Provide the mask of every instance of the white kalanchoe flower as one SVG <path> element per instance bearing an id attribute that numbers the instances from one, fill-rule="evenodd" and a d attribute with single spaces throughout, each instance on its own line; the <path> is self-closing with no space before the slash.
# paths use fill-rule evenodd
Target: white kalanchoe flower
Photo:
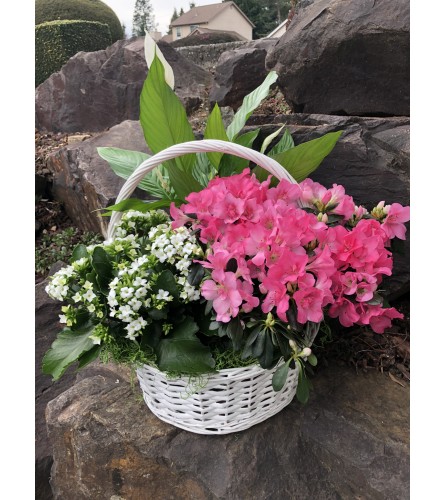
<path id="1" fill-rule="evenodd" d="M 96 298 L 96 294 L 90 289 L 88 289 L 86 293 L 83 296 L 84 299 L 90 302 Z"/>
<path id="2" fill-rule="evenodd" d="M 166 301 L 170 299 L 170 295 L 168 291 L 165 291 L 161 289 L 159 289 L 157 296 L 156 294 L 156 299 L 161 300 L 166 300 Z"/>

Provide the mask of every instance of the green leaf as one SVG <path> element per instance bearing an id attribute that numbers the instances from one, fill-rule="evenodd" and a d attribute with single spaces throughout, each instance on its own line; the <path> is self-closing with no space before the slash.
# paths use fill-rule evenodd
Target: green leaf
<path id="1" fill-rule="evenodd" d="M 178 169 L 175 165 L 171 165 L 168 161 L 168 173 L 171 184 L 176 194 L 176 196 L 180 201 L 184 201 L 189 194 L 193 192 L 198 192 L 202 190 L 204 186 L 199 183 L 195 178 L 191 172 L 182 171 Z"/>
<path id="2" fill-rule="evenodd" d="M 159 58 L 155 56 L 142 90 L 140 100 L 140 120 L 146 142 L 153 153 L 157 153 L 173 145 L 195 140 L 192 128 L 189 124 L 184 106 L 174 92 L 164 80 L 164 68 Z M 179 169 L 190 173 L 194 162 L 194 155 L 185 155 L 168 162 L 169 174 L 175 162 Z M 176 190 L 176 195 L 181 196 Z"/>
<path id="3" fill-rule="evenodd" d="M 241 349 L 242 345 L 243 333 L 243 329 L 239 318 L 234 318 L 228 323 L 227 332 L 228 337 L 231 339 L 233 346 L 233 351 L 238 351 Z"/>
<path id="4" fill-rule="evenodd" d="M 224 155 L 220 163 L 219 174 L 222 177 L 228 177 L 228 176 L 240 173 L 249 166 L 249 160 L 233 155 L 224 154 Z M 258 135 L 260 131 L 260 129 L 248 132 L 237 137 L 233 142 L 249 148 L 251 148 L 253 143 Z"/>
<path id="5" fill-rule="evenodd" d="M 217 174 L 217 170 L 213 166 L 209 160 L 206 153 L 197 153 L 195 163 L 193 167 L 192 174 L 195 179 L 203 186 L 205 187 L 213 177 Z"/>
<path id="6" fill-rule="evenodd" d="M 175 278 L 173 274 L 170 270 L 166 269 L 161 272 L 156 281 L 156 283 L 153 287 L 153 292 L 155 293 L 162 289 L 162 290 L 167 291 L 175 298 L 179 298 L 179 290 Z"/>
<path id="7" fill-rule="evenodd" d="M 204 139 L 216 139 L 225 141 L 229 141 L 227 134 L 224 127 L 223 121 L 221 115 L 220 109 L 217 103 L 213 106 L 213 109 L 208 118 L 206 127 L 204 135 Z M 219 164 L 222 157 L 224 153 L 214 152 L 210 152 L 206 154 L 208 158 L 214 167 L 218 170 Z"/>
<path id="8" fill-rule="evenodd" d="M 74 249 L 70 260 L 70 264 L 82 258 L 89 258 L 89 255 L 86 246 L 82 244 L 78 244 Z"/>
<path id="9" fill-rule="evenodd" d="M 265 138 L 261 147 L 260 152 L 263 153 L 265 152 L 267 148 L 271 143 L 275 137 L 277 137 L 285 125 L 282 125 L 281 127 L 271 134 Z"/>
<path id="10" fill-rule="evenodd" d="M 293 148 L 273 156 L 272 157 L 286 169 L 294 178 L 299 183 L 316 170 L 326 156 L 331 152 L 343 131 L 338 131 L 325 134 L 321 137 L 301 144 Z M 260 181 L 267 179 L 269 173 L 260 167 L 255 167 L 254 172 Z"/>
<path id="11" fill-rule="evenodd" d="M 244 97 L 242 105 L 235 114 L 233 120 L 227 129 L 227 137 L 232 141 L 239 133 L 252 113 L 268 95 L 270 87 L 276 82 L 278 75 L 275 71 L 271 71 L 266 77 L 262 84 L 256 89 L 246 96 Z"/>
<path id="12" fill-rule="evenodd" d="M 167 372 L 172 372 L 186 374 L 193 374 L 206 373 L 214 371 L 215 361 L 212 357 L 209 347 L 203 345 L 195 335 L 198 330 L 198 326 L 191 317 L 186 317 L 184 321 L 177 326 L 169 335 L 169 337 L 160 341 L 156 349 L 157 363 L 160 370 Z"/>
<path id="13" fill-rule="evenodd" d="M 262 367 L 267 369 L 271 368 L 273 362 L 274 348 L 271 336 L 266 333 L 265 336 L 264 349 L 262 353 L 258 358 L 259 363 Z"/>
<path id="14" fill-rule="evenodd" d="M 318 361 L 317 360 L 316 356 L 314 354 L 310 354 L 307 359 L 307 360 L 311 366 L 317 366 Z"/>
<path id="15" fill-rule="evenodd" d="M 205 269 L 204 268 L 201 264 L 197 263 L 192 263 L 190 266 L 187 278 L 187 282 L 191 285 L 196 287 L 196 286 L 200 285 L 201 282 L 204 277 L 205 273 Z"/>
<path id="16" fill-rule="evenodd" d="M 141 212 L 146 212 L 170 206 L 172 202 L 179 202 L 179 200 L 165 199 L 154 201 L 144 201 L 139 199 L 133 198 L 123 200 L 117 204 L 106 207 L 104 210 L 108 210 L 109 211 L 100 215 L 105 216 L 110 216 L 114 211 L 123 212 L 130 210 L 133 210 Z"/>
<path id="17" fill-rule="evenodd" d="M 113 277 L 113 268 L 112 263 L 109 257 L 104 248 L 99 246 L 94 249 L 92 255 L 92 264 L 93 268 L 96 272 L 99 278 L 109 280 Z"/>
<path id="18" fill-rule="evenodd" d="M 294 147 L 294 141 L 288 129 L 286 128 L 279 142 L 269 151 L 268 156 L 273 156 L 285 151 L 286 151 Z"/>
<path id="19" fill-rule="evenodd" d="M 291 357 L 287 362 L 281 365 L 275 372 L 272 378 L 272 385 L 274 390 L 277 391 L 281 390 L 284 386 L 285 383 L 287 379 L 289 369 L 289 365 L 292 359 Z"/>
<path id="20" fill-rule="evenodd" d="M 301 367 L 300 367 L 298 384 L 297 385 L 296 395 L 298 400 L 299 401 L 303 404 L 307 403 L 307 402 L 309 398 L 309 383 L 306 375 L 303 368 Z"/>
<path id="21" fill-rule="evenodd" d="M 81 355 L 78 359 L 78 370 L 79 370 L 87 365 L 96 359 L 100 353 L 101 347 L 100 345 L 95 345 L 93 348 Z"/>
<path id="22" fill-rule="evenodd" d="M 108 162 L 115 174 L 122 178 L 128 179 L 135 169 L 146 160 L 150 158 L 150 155 L 141 152 L 109 147 L 98 147 L 97 149 L 99 156 Z M 165 170 L 162 166 L 158 166 L 144 177 L 138 185 L 139 188 L 150 193 L 154 196 L 161 198 L 168 198 L 172 197 L 171 188 L 168 183 L 168 177 L 166 178 Z"/>
<path id="23" fill-rule="evenodd" d="M 43 373 L 47 374 L 52 376 L 54 381 L 59 379 L 70 365 L 75 362 L 95 346 L 94 342 L 88 337 L 92 334 L 93 326 L 90 324 L 81 330 L 73 331 L 69 328 L 64 329 L 60 332 L 50 348 L 45 355 L 43 359 L 42 368 Z"/>

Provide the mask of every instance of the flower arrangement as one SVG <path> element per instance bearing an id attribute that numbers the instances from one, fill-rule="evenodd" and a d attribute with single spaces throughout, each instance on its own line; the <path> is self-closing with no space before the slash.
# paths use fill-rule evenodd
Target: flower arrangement
<path id="1" fill-rule="evenodd" d="M 100 355 L 102 359 L 152 365 L 169 374 L 193 376 L 256 363 L 265 369 L 273 369 L 282 360 L 271 381 L 276 392 L 282 389 L 290 371 L 298 367 L 297 397 L 304 402 L 308 397 L 307 370 L 318 362 L 310 347 L 326 318 L 337 318 L 342 326 L 363 325 L 380 334 L 402 315 L 384 301 L 379 289 L 383 278 L 392 274 L 391 239 L 404 240 L 410 207 L 381 202 L 370 211 L 356 204 L 339 184 L 327 188 L 307 178 L 333 148 L 342 131 L 296 146 L 287 130 L 267 154 L 288 170 L 290 178 L 278 181 L 258 166 L 249 169 L 249 161 L 221 152 L 201 153 L 163 162 L 138 185 L 159 200 L 148 202 L 132 199 L 119 202 L 106 213 L 123 213 L 112 237 L 101 244 L 75 248 L 70 264 L 51 277 L 46 290 L 52 298 L 65 302 L 60 319 L 66 325 L 44 358 L 43 370 L 57 379 L 76 360 L 81 368 Z M 173 72 L 158 56 L 156 46 L 147 36 L 146 49 L 149 72 L 141 97 L 141 123 L 148 145 L 155 154 L 175 144 L 195 140 L 180 103 L 173 91 Z M 229 126 L 225 130 L 217 104 L 210 115 L 204 137 L 232 142 L 251 147 L 259 131 L 239 135 L 244 123 L 277 78 L 272 72 L 263 84 L 246 98 Z M 112 148 L 99 148 L 99 153 L 117 174 L 128 178 L 149 155 Z M 265 153 L 279 131 L 264 139 L 260 153 Z"/>

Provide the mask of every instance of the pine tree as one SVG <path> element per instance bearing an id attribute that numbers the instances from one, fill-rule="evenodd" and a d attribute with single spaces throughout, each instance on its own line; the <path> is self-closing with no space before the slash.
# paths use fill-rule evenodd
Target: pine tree
<path id="1" fill-rule="evenodd" d="M 155 31 L 157 26 L 154 16 L 153 12 L 153 8 L 149 0 L 136 0 L 133 15 L 133 19 L 132 36 L 144 36 L 146 31 L 148 32 Z"/>
<path id="2" fill-rule="evenodd" d="M 123 39 L 126 39 L 127 38 L 126 31 L 126 27 L 125 23 L 122 23 Z"/>
<path id="3" fill-rule="evenodd" d="M 170 21 L 170 25 L 175 21 L 179 16 L 178 12 L 177 11 L 176 6 L 175 8 Z M 168 33 L 166 34 L 172 34 L 172 27 L 170 26 L 169 29 Z"/>

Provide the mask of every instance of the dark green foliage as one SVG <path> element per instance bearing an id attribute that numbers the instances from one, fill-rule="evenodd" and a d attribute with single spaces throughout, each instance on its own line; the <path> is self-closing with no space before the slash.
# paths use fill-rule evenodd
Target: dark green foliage
<path id="1" fill-rule="evenodd" d="M 253 38 L 255 39 L 264 37 L 268 34 L 287 18 L 290 7 L 290 0 L 222 0 L 225 1 L 233 1 L 255 25 L 253 32 Z"/>
<path id="2" fill-rule="evenodd" d="M 44 23 L 36 26 L 35 31 L 35 56 L 36 60 L 35 69 L 35 83 L 37 87 L 53 73 L 60 70 L 63 65 L 73 56 L 80 51 L 90 52 L 104 49 L 111 44 L 111 38 L 109 26 L 103 23 L 88 21 L 68 21 L 53 21 Z"/>
<path id="3" fill-rule="evenodd" d="M 77 20 L 94 21 L 107 24 L 110 30 L 112 43 L 123 38 L 123 33 L 121 23 L 113 10 L 100 0 L 36 0 L 35 5 L 35 24 L 38 25 L 49 21 L 64 20 Z"/>

